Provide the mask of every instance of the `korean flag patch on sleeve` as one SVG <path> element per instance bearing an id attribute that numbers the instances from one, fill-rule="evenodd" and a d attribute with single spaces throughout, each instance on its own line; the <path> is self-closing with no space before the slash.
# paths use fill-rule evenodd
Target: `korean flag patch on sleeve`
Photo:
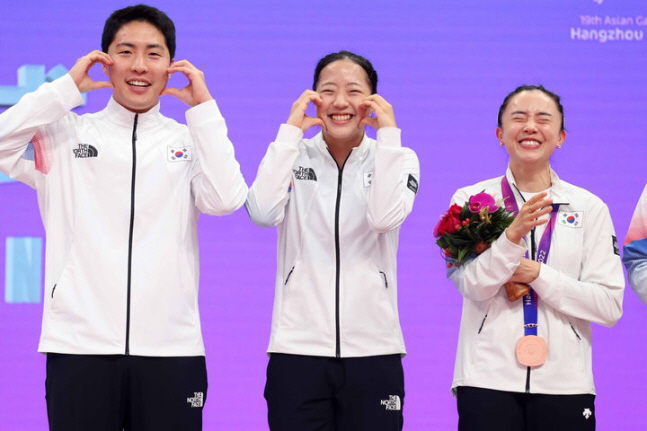
<path id="1" fill-rule="evenodd" d="M 191 146 L 181 146 L 177 147 L 167 146 L 167 159 L 169 162 L 192 161 L 192 155 Z"/>
<path id="2" fill-rule="evenodd" d="M 364 187 L 370 187 L 372 184 L 373 180 L 373 176 L 374 172 L 372 171 L 370 172 L 364 172 Z"/>

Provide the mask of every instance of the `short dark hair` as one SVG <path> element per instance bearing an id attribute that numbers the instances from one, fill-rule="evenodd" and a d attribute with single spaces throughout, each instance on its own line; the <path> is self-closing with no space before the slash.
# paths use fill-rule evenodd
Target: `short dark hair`
<path id="1" fill-rule="evenodd" d="M 497 123 L 499 128 L 503 127 L 502 126 L 502 119 L 503 113 L 507 107 L 512 97 L 524 91 L 541 91 L 552 99 L 555 103 L 557 108 L 561 115 L 561 131 L 565 130 L 564 123 L 564 110 L 562 105 L 560 101 L 560 97 L 556 94 L 548 90 L 541 85 L 537 86 L 533 85 L 523 85 L 518 87 L 513 91 L 506 96 L 502 104 L 499 109 Z"/>
<path id="2" fill-rule="evenodd" d="M 346 50 L 342 50 L 342 51 L 331 53 L 320 59 L 315 69 L 313 84 L 313 90 L 316 90 L 316 88 L 322 69 L 332 62 L 340 60 L 350 60 L 363 68 L 367 75 L 371 88 L 371 94 L 375 94 L 377 91 L 378 76 L 373 66 L 369 60 L 361 56 Z"/>
<path id="3" fill-rule="evenodd" d="M 143 4 L 139 4 L 114 11 L 105 22 L 101 43 L 102 51 L 107 53 L 110 45 L 113 41 L 118 30 L 124 25 L 134 21 L 140 21 L 149 23 L 157 28 L 163 35 L 172 60 L 175 56 L 176 44 L 175 26 L 172 20 L 163 12 L 156 8 Z"/>

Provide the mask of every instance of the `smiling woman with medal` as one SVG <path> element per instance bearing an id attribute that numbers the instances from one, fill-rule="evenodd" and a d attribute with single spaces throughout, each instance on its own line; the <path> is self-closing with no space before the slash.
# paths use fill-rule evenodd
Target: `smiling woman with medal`
<path id="1" fill-rule="evenodd" d="M 452 198 L 452 204 L 463 205 L 473 196 L 483 192 L 490 194 L 515 215 L 514 221 L 489 248 L 463 265 L 450 267 L 448 274 L 464 297 L 456 363 L 452 388 L 457 397 L 460 430 L 478 431 L 483 430 L 595 430 L 594 386 L 592 373 L 591 322 L 607 326 L 613 326 L 622 314 L 622 301 L 625 282 L 613 226 L 607 206 L 592 193 L 561 180 L 550 166 L 550 157 L 565 141 L 563 109 L 559 97 L 540 86 L 521 86 L 508 95 L 499 110 L 496 136 L 509 155 L 509 166 L 504 176 L 484 181 L 458 190 Z M 520 294 L 513 293 L 514 287 L 523 289 Z"/>

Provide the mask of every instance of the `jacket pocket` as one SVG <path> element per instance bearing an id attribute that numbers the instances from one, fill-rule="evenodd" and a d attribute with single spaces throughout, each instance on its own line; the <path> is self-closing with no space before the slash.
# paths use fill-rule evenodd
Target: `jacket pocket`
<path id="1" fill-rule="evenodd" d="M 346 336 L 347 344 L 358 343 L 384 343 L 387 339 L 390 343 L 399 333 L 399 320 L 394 289 L 389 289 L 387 273 L 372 263 L 362 263 L 346 270 L 342 275 L 340 290 L 340 308 L 342 332 L 342 336 Z"/>
<path id="2" fill-rule="evenodd" d="M 570 326 L 578 341 L 579 342 L 581 342 L 581 337 L 575 329 L 571 323 Z"/>
<path id="3" fill-rule="evenodd" d="M 482 320 L 478 330 L 477 334 L 480 334 L 482 331 L 488 316 L 488 313 L 486 312 Z"/>
<path id="4" fill-rule="evenodd" d="M 57 315 L 66 314 L 72 305 L 67 302 L 74 302 L 73 298 L 69 298 L 73 293 L 70 288 L 72 285 L 71 278 L 72 280 L 72 270 L 68 265 L 62 272 L 60 276 L 52 288 L 50 296 L 50 308 L 53 313 Z"/>
<path id="5" fill-rule="evenodd" d="M 53 315 L 60 316 L 76 315 L 83 312 L 78 296 L 78 271 L 83 268 L 77 253 L 72 245 L 67 253 L 67 257 L 59 275 L 54 281 L 54 284 L 51 289 L 49 300 L 49 308 Z"/>
<path id="6" fill-rule="evenodd" d="M 296 331 L 303 331 L 306 327 L 308 330 L 326 332 L 326 326 L 330 321 L 331 305 L 334 301 L 328 288 L 334 281 L 334 273 L 330 274 L 323 268 L 313 268 L 309 263 L 297 260 L 283 278 L 281 285 L 279 317 L 279 325 L 283 328 L 290 328 Z"/>
<path id="7" fill-rule="evenodd" d="M 388 288 L 388 282 L 386 274 L 384 271 L 379 271 L 383 279 L 385 288 Z"/>
<path id="8" fill-rule="evenodd" d="M 470 373 L 490 372 L 493 365 L 506 363 L 514 349 L 514 343 L 511 347 L 509 340 L 516 342 L 522 322 L 516 322 L 517 315 L 510 310 L 503 297 L 498 296 L 486 303 L 472 304 L 475 308 L 469 311 L 472 315 L 469 328 L 465 327 L 462 342 L 466 343 L 464 353 L 469 364 Z"/>
<path id="9" fill-rule="evenodd" d="M 566 341 L 570 346 L 569 348 L 570 352 L 570 356 L 572 356 L 576 366 L 580 370 L 585 370 L 584 350 L 583 341 L 580 332 L 577 328 L 572 322 L 568 321 L 569 328 L 567 330 L 569 333 L 569 337 L 567 337 Z"/>
<path id="10" fill-rule="evenodd" d="M 285 278 L 284 285 L 284 286 L 287 285 L 288 282 L 295 268 L 295 266 L 292 266 L 292 267 Z"/>

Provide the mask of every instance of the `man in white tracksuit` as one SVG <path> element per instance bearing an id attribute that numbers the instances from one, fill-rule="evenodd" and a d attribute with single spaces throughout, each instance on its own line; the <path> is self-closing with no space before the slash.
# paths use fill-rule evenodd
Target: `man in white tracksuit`
<path id="1" fill-rule="evenodd" d="M 196 223 L 200 212 L 219 215 L 233 212 L 244 203 L 247 189 L 227 134 L 225 122 L 207 88 L 202 72 L 185 60 L 175 62 L 175 31 L 173 23 L 162 11 L 142 5 L 116 10 L 105 23 L 101 50 L 80 58 L 68 74 L 24 97 L 0 116 L 0 170 L 36 189 L 47 238 L 43 325 L 39 351 L 47 354 L 46 396 L 50 429 L 135 430 L 200 430 L 207 386 L 206 369 L 198 308 L 199 265 Z M 99 88 L 112 88 L 112 97 L 104 111 L 79 116 L 69 111 L 82 103 L 81 94 Z M 186 113 L 188 127 L 159 114 L 159 97 L 165 94 L 173 95 L 192 107 Z M 165 88 L 169 75 L 174 73 L 184 74 L 190 83 L 183 89 Z M 110 82 L 95 82 L 87 73 L 99 62 Z M 33 149 L 33 161 L 25 156 L 28 145 Z"/>
<path id="2" fill-rule="evenodd" d="M 276 287 L 265 394 L 267 400 L 269 425 L 271 430 L 401 430 L 404 387 L 401 359 L 405 349 L 398 317 L 396 259 L 400 226 L 411 211 L 418 186 L 419 166 L 415 152 L 402 146 L 391 106 L 376 93 L 377 75 L 369 61 L 346 50 L 322 58 L 315 71 L 314 91 L 306 90 L 293 106 L 287 124 L 281 125 L 277 138 L 269 147 L 250 190 L 246 206 L 251 219 L 260 226 L 278 226 L 278 247 Z M 303 139 L 303 132 L 316 124 L 324 130 L 311 139 Z M 377 142 L 364 134 L 365 123 L 377 129 Z M 317 106 L 317 118 L 308 117 L 305 112 L 310 102 Z"/>

